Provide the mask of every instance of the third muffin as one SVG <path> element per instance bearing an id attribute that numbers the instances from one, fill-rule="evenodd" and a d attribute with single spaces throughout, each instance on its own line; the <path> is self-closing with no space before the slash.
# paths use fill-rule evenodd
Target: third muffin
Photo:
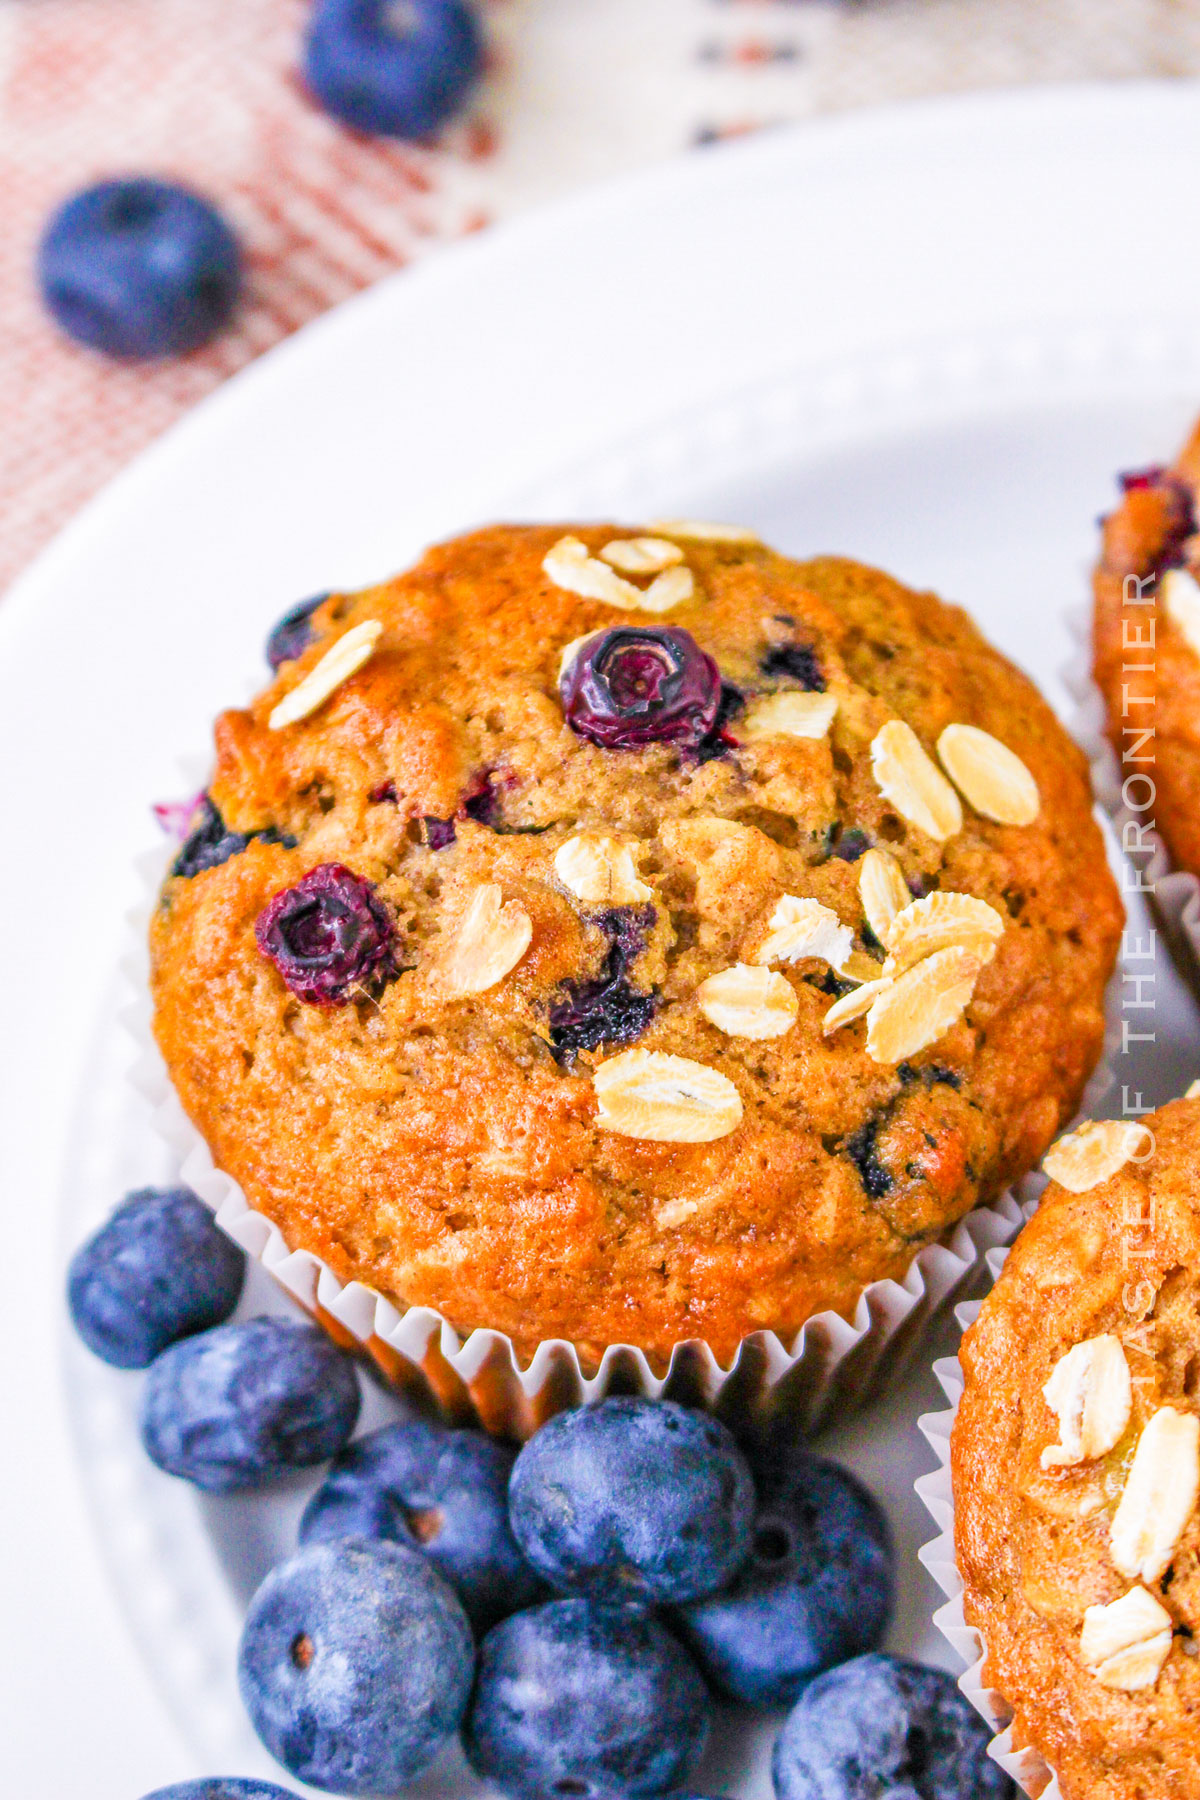
<path id="1" fill-rule="evenodd" d="M 982 1633 L 986 1651 L 983 1679 L 1014 1707 L 1014 1744 L 1034 1744 L 1058 1775 L 1064 1800 L 1195 1800 L 1200 1793 L 1200 1513 L 1200 1220 L 1195 1173 L 1200 1157 L 1200 1100 L 1187 1097 L 1137 1123 L 1115 1122 L 1083 1127 L 1059 1143 L 1045 1162 L 1053 1181 L 961 1347 L 965 1387 L 951 1441 L 956 1549 L 966 1619 Z"/>

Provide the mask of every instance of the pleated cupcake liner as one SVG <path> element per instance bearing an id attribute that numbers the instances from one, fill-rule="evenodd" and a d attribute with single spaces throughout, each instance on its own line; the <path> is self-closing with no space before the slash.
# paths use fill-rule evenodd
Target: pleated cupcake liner
<path id="1" fill-rule="evenodd" d="M 183 1112 L 152 1034 L 146 935 L 167 862 L 155 851 L 138 863 L 145 896 L 129 918 L 130 939 L 122 963 L 129 995 L 121 1017 L 140 1051 L 132 1078 L 151 1109 L 154 1126 L 174 1154 L 181 1178 L 212 1208 L 218 1224 L 342 1345 L 369 1358 L 386 1383 L 408 1398 L 455 1422 L 480 1424 L 490 1432 L 523 1441 L 558 1411 L 621 1393 L 671 1399 L 718 1415 L 744 1438 L 761 1442 L 777 1432 L 811 1432 L 883 1393 L 902 1376 L 932 1323 L 983 1279 L 987 1253 L 1011 1243 L 1026 1216 L 1012 1191 L 972 1212 L 916 1256 L 904 1278 L 877 1281 L 865 1287 L 849 1320 L 830 1310 L 811 1317 L 790 1343 L 768 1330 L 745 1336 L 727 1365 L 700 1339 L 677 1343 L 662 1374 L 634 1344 L 609 1345 L 596 1368 L 587 1367 L 570 1341 L 547 1339 L 524 1361 L 507 1335 L 484 1326 L 462 1334 L 430 1306 L 402 1307 L 359 1281 L 344 1282 L 317 1254 L 290 1246 L 277 1225 L 252 1207 L 238 1183 L 215 1164 L 206 1142 Z M 1093 1077 L 1087 1098 L 1093 1105 L 1113 1080 L 1105 1062 Z M 202 771 L 188 769 L 180 791 L 200 786 Z"/>
<path id="2" fill-rule="evenodd" d="M 1128 865 L 1137 872 L 1138 888 L 1125 888 L 1125 892 L 1143 891 L 1159 921 L 1182 974 L 1200 999 L 1200 878 L 1173 867 L 1167 847 L 1156 831 L 1147 828 L 1144 816 L 1134 811 L 1125 803 L 1120 764 L 1106 732 L 1106 705 L 1092 678 L 1092 614 L 1090 606 L 1069 610 L 1066 621 L 1077 650 L 1061 676 L 1075 704 L 1067 726 L 1088 759 L 1094 795 L 1112 824 Z M 1126 848 L 1126 828 L 1137 825 L 1139 832 L 1128 837 L 1139 846 L 1132 852 Z"/>
<path id="3" fill-rule="evenodd" d="M 957 1356 L 937 1360 L 932 1369 L 950 1404 L 947 1411 L 924 1414 L 917 1423 L 938 1459 L 938 1467 L 915 1482 L 916 1491 L 938 1527 L 938 1534 L 918 1551 L 919 1558 L 948 1600 L 934 1615 L 934 1622 L 966 1667 L 957 1685 L 995 1734 L 989 1745 L 989 1754 L 1032 1800 L 1063 1800 L 1057 1777 L 1036 1748 L 1013 1745 L 1012 1710 L 1001 1694 L 985 1685 L 984 1674 L 987 1652 L 983 1634 L 964 1619 L 963 1584 L 956 1565 L 954 1533 L 954 1501 L 950 1465 L 951 1436 L 964 1388 L 964 1376 Z M 964 1332 L 978 1316 L 983 1301 L 975 1300 L 958 1305 L 955 1316 Z M 1008 1254 L 1007 1247 L 995 1247 L 986 1258 L 991 1281 L 996 1281 Z"/>

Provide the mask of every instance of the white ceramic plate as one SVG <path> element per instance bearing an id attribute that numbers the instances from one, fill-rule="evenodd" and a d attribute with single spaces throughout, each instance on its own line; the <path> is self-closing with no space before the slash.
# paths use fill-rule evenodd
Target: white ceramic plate
<path id="1" fill-rule="evenodd" d="M 433 536 L 501 514 L 704 514 L 749 522 L 786 550 L 845 550 L 961 600 L 1066 710 L 1056 670 L 1070 648 L 1062 613 L 1082 597 L 1095 513 L 1112 498 L 1111 471 L 1171 450 L 1200 402 L 1200 244 L 1186 228 L 1200 157 L 1198 92 L 1181 84 L 1030 92 L 872 114 L 704 154 L 487 235 L 365 295 L 267 358 L 197 411 L 75 523 L 0 608 L 0 766 L 6 772 L 0 942 L 6 950 L 0 1092 L 8 1253 L 6 1431 L 21 1477 L 0 1485 L 0 1551 L 6 1573 L 0 1716 L 15 1791 L 121 1800 L 190 1772 L 267 1770 L 231 1697 L 237 1611 L 258 1570 L 287 1536 L 303 1484 L 282 1500 L 203 1506 L 140 1462 L 129 1430 L 133 1379 L 108 1375 L 65 1340 L 60 1295 L 65 1250 L 128 1184 L 163 1172 L 125 1078 L 112 975 L 136 852 L 151 842 L 146 803 L 173 791 L 178 756 L 204 750 L 211 716 L 256 673 L 264 628 L 298 594 L 391 571 Z M 835 1435 L 833 1448 L 873 1476 L 893 1509 L 905 1574 L 894 1645 L 941 1657 L 927 1619 L 935 1596 L 913 1553 L 928 1531 L 910 1486 L 927 1464 L 914 1416 L 937 1392 L 921 1379 L 885 1412 Z M 1117 1082 L 1155 1102 L 1180 1089 L 1198 1059 L 1196 1016 L 1160 953 L 1152 1031 L 1121 1064 Z M 704 1782 L 749 1796 L 766 1795 L 765 1736 L 724 1724 Z M 130 1634 L 119 1622 L 83 1518 L 85 1496 Z M 428 1787 L 462 1791 L 449 1764 Z"/>

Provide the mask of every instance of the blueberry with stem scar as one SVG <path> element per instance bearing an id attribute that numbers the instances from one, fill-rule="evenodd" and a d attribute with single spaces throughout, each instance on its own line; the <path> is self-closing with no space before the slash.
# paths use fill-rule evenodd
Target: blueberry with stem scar
<path id="1" fill-rule="evenodd" d="M 452 1590 L 424 1557 L 396 1543 L 352 1539 L 309 1545 L 270 1572 L 250 1602 L 237 1659 L 239 1688 L 254 1728 L 271 1753 L 298 1779 L 339 1795 L 394 1796 L 427 1768 L 461 1722 L 471 1690 L 476 1650 L 468 1621 Z"/>
<path id="2" fill-rule="evenodd" d="M 668 743 L 695 750 L 714 728 L 723 694 L 718 666 L 682 627 L 619 627 L 590 635 L 563 671 L 559 689 L 568 725 L 586 740 L 608 749 L 633 749 L 656 743 Z"/>
<path id="3" fill-rule="evenodd" d="M 511 1532 L 508 1515 L 508 1483 L 517 1450 L 479 1432 L 414 1420 L 388 1426 L 354 1440 L 340 1455 L 305 1510 L 300 1525 L 300 1543 L 327 1542 L 353 1536 L 394 1541 L 422 1551 L 454 1589 L 477 1631 L 484 1631 L 509 1614 L 546 1596 L 544 1586 L 523 1556 Z"/>
<path id="4" fill-rule="evenodd" d="M 276 894 L 256 919 L 255 934 L 260 952 L 274 964 L 291 992 L 306 1003 L 326 1005 L 345 1001 L 352 992 L 391 974 L 394 931 L 391 918 L 370 883 L 338 864 L 322 864 L 294 887 Z"/>

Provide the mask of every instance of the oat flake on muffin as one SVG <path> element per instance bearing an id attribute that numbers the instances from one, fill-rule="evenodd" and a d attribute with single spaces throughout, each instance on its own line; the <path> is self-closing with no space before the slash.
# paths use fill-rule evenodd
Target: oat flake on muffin
<path id="1" fill-rule="evenodd" d="M 1195 1173 L 1200 1157 L 1200 1098 L 1174 1102 L 1140 1122 L 1121 1147 L 1110 1133 L 1108 1159 L 1087 1169 L 1071 1145 L 1064 1155 L 1072 1187 L 1051 1183 L 959 1352 L 966 1382 L 951 1440 L 956 1552 L 967 1621 L 980 1631 L 987 1651 L 982 1679 L 1014 1708 L 1014 1744 L 1034 1746 L 1057 1773 L 1064 1800 L 1194 1800 L 1200 1793 L 1200 1510 L 1200 1206 Z"/>
<path id="2" fill-rule="evenodd" d="M 903 1275 L 919 1250 L 1032 1166 L 1073 1111 L 1102 1044 L 1102 999 L 1121 920 L 1079 754 L 1031 685 L 954 609 L 849 560 L 787 561 L 746 535 L 663 527 L 493 527 L 433 549 L 412 572 L 361 594 L 327 596 L 259 699 L 218 719 L 205 826 L 227 849 L 221 860 L 181 858 L 151 925 L 156 1034 L 185 1107 L 222 1166 L 289 1241 L 402 1303 L 433 1306 L 459 1328 L 495 1327 L 524 1351 L 561 1336 L 593 1363 L 607 1343 L 634 1343 L 662 1365 L 677 1341 L 703 1338 L 724 1361 L 759 1328 L 791 1338 L 815 1311 L 850 1311 L 871 1281 Z"/>

